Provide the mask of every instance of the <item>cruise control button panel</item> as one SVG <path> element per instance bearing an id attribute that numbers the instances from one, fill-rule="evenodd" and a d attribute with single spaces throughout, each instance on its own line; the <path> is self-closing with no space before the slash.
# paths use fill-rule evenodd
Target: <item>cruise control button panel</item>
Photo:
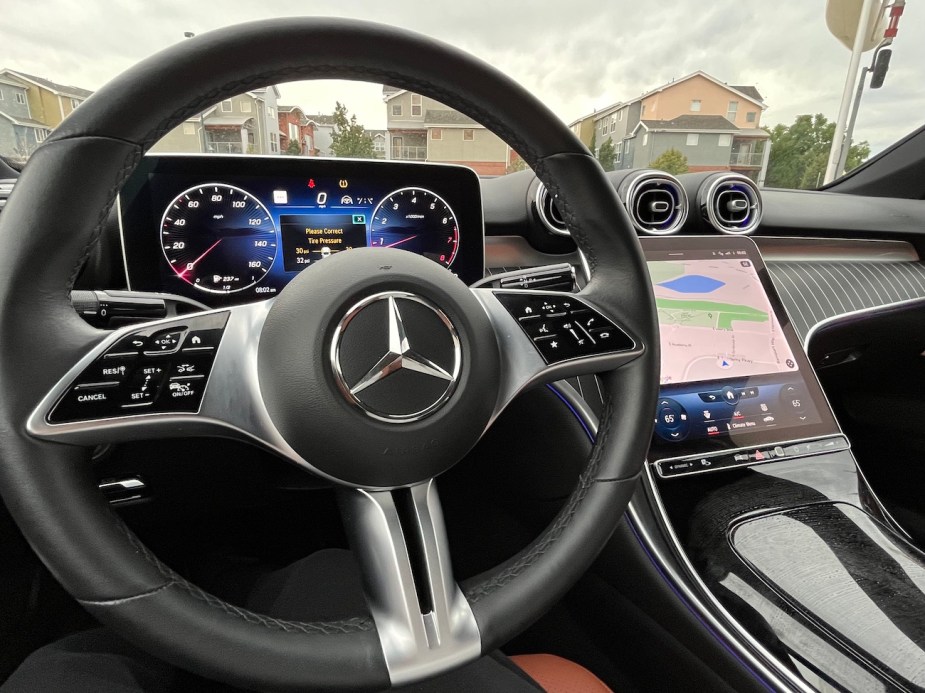
<path id="1" fill-rule="evenodd" d="M 198 411 L 229 314 L 222 312 L 137 330 L 119 339 L 83 370 L 53 408 L 46 419 L 53 424 L 154 413 Z"/>
<path id="2" fill-rule="evenodd" d="M 531 340 L 548 365 L 571 359 L 621 351 L 633 348 L 634 344 L 628 335 L 597 311 L 574 296 L 560 293 L 537 293 L 496 291 L 494 295 L 512 316 Z"/>

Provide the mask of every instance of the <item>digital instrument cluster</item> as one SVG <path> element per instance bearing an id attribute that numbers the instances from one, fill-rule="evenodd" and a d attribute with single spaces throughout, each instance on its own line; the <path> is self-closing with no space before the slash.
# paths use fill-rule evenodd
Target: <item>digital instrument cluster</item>
<path id="1" fill-rule="evenodd" d="M 484 236 L 479 183 L 476 174 L 466 167 L 398 162 L 274 157 L 147 155 L 120 195 L 121 230 L 129 289 L 180 294 L 214 307 L 273 297 L 300 272 L 334 254 L 359 247 L 385 247 L 403 249 L 429 258 L 470 283 L 482 278 L 484 270 Z"/>

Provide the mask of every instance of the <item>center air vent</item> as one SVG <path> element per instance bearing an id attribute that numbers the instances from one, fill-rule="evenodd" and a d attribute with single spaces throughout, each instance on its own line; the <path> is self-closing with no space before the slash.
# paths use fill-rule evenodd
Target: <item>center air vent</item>
<path id="1" fill-rule="evenodd" d="M 701 199 L 701 204 L 711 224 L 719 231 L 726 234 L 739 235 L 748 234 L 757 227 L 761 219 L 762 207 L 760 194 L 755 183 L 746 177 L 736 174 L 726 174 L 718 177 L 708 185 Z"/>
<path id="2" fill-rule="evenodd" d="M 542 183 L 537 189 L 536 198 L 536 211 L 541 221 L 550 232 L 559 235 L 567 236 L 570 235 L 564 220 L 557 206 L 554 198 Z"/>
<path id="3" fill-rule="evenodd" d="M 667 235 L 677 232 L 685 223 L 688 213 L 688 199 L 681 184 L 671 175 L 656 171 L 644 171 L 627 179 L 627 183 L 622 191 L 624 203 L 637 230 L 647 235 Z"/>

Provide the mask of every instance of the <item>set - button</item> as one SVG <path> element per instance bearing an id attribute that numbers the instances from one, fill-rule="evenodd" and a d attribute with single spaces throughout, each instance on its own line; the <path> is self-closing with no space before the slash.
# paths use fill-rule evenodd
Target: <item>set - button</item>
<path id="1" fill-rule="evenodd" d="M 496 291 L 495 295 L 532 341 L 546 362 L 550 364 L 584 356 L 589 356 L 633 348 L 633 342 L 626 334 L 601 314 L 575 297 L 556 294 Z"/>

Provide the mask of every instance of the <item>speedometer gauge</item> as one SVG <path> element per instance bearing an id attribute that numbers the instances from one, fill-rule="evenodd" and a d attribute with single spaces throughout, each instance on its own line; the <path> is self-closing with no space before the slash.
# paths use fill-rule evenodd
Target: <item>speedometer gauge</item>
<path id="1" fill-rule="evenodd" d="M 186 189 L 168 205 L 161 219 L 161 239 L 164 256 L 177 277 L 202 291 L 227 294 L 244 290 L 259 282 L 270 270 L 277 253 L 277 236 L 276 227 L 266 207 L 254 196 L 237 187 L 219 183 L 208 183 Z"/>
<path id="2" fill-rule="evenodd" d="M 437 194 L 422 188 L 402 188 L 388 195 L 375 208 L 370 225 L 370 246 L 399 248 L 420 254 L 446 267 L 451 265 L 457 254 L 459 242 L 458 222 L 450 206 Z"/>

